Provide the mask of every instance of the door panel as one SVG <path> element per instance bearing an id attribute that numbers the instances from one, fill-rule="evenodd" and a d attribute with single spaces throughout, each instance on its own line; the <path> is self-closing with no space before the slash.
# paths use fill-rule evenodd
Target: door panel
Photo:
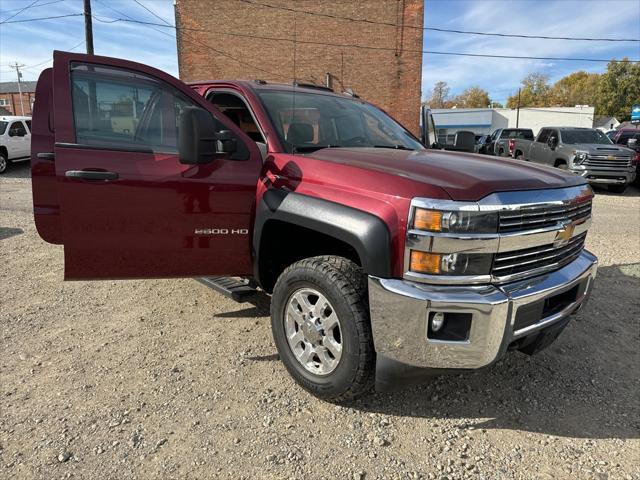
<path id="1" fill-rule="evenodd" d="M 121 60 L 56 52 L 54 56 L 55 148 L 55 168 L 60 201 L 65 255 L 65 279 L 172 277 L 233 274 L 251 274 L 251 220 L 261 162 L 258 148 L 211 105 L 181 82 L 155 69 Z M 182 165 L 177 156 L 178 120 L 180 110 L 190 104 L 207 109 L 216 119 L 219 129 L 231 130 L 249 151 L 249 160 L 237 161 L 226 158 L 213 158 L 210 164 Z"/>

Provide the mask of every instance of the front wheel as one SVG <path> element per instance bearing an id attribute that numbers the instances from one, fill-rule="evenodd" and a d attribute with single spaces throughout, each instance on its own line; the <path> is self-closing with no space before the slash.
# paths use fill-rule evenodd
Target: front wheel
<path id="1" fill-rule="evenodd" d="M 0 174 L 5 173 L 8 167 L 8 161 L 7 157 L 4 153 L 0 153 Z"/>
<path id="2" fill-rule="evenodd" d="M 322 256 L 305 259 L 295 263 L 286 269 L 278 279 L 272 297 L 271 318 L 273 335 L 281 360 L 294 379 L 304 388 L 320 398 L 336 402 L 351 400 L 369 391 L 374 384 L 375 358 L 368 308 L 366 278 L 361 268 L 345 258 L 333 256 Z"/>
<path id="3" fill-rule="evenodd" d="M 615 193 L 624 193 L 625 189 L 626 191 L 627 185 L 625 184 L 621 185 L 608 185 L 607 187 L 610 192 Z"/>

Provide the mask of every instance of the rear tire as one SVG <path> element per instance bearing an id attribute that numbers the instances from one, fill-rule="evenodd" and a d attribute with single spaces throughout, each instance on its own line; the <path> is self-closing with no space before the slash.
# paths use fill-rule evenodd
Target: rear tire
<path id="1" fill-rule="evenodd" d="M 607 186 L 608 190 L 609 191 L 613 193 L 617 193 L 619 194 L 624 193 L 627 187 L 627 185 L 625 184 L 623 185 L 609 185 Z"/>
<path id="2" fill-rule="evenodd" d="M 279 276 L 273 292 L 271 310 L 272 333 L 282 362 L 297 383 L 316 396 L 334 402 L 342 402 L 354 399 L 368 392 L 373 387 L 375 370 L 375 358 L 368 307 L 366 276 L 360 267 L 345 258 L 333 256 L 322 256 L 304 259 L 291 265 Z"/>
<path id="3" fill-rule="evenodd" d="M 8 167 L 9 162 L 7 157 L 4 153 L 0 153 L 0 174 L 1 174 L 5 173 Z"/>

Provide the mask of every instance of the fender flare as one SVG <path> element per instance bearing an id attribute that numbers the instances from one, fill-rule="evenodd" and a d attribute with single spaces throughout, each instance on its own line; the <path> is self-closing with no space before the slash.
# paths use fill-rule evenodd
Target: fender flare
<path id="1" fill-rule="evenodd" d="M 294 192 L 276 189 L 269 189 L 263 195 L 256 208 L 253 238 L 254 272 L 255 279 L 261 283 L 260 260 L 260 248 L 265 224 L 272 219 L 299 226 L 331 236 L 353 247 L 360 259 L 365 273 L 383 278 L 391 278 L 392 264 L 391 235 L 385 222 L 380 218 L 370 213 L 330 201 Z"/>

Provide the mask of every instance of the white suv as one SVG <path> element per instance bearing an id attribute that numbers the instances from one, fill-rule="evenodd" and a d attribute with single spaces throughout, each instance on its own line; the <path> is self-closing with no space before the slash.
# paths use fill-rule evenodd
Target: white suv
<path id="1" fill-rule="evenodd" d="M 7 169 L 10 162 L 16 161 L 27 160 L 30 158 L 31 144 L 31 117 L 15 116 L 0 116 L 0 174 L 4 173 Z"/>

